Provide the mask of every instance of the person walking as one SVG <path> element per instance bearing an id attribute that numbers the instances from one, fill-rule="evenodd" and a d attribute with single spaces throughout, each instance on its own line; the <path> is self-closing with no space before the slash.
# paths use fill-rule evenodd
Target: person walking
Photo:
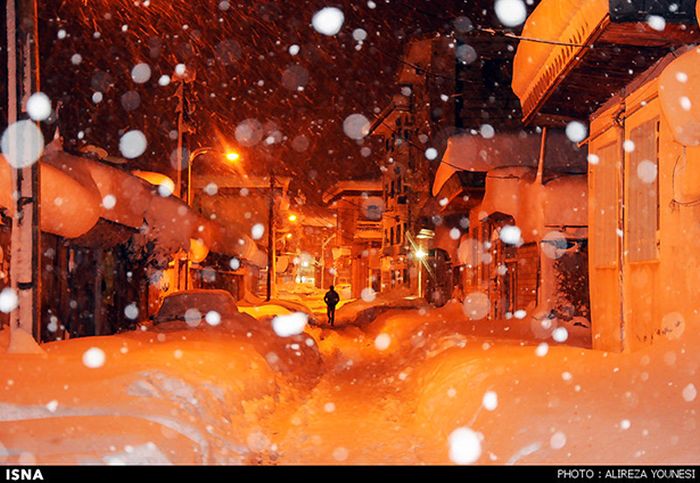
<path id="1" fill-rule="evenodd" d="M 338 292 L 335 291 L 332 284 L 329 289 L 326 293 L 323 299 L 327 306 L 327 311 L 328 321 L 331 327 L 335 326 L 334 325 L 335 319 L 335 307 L 339 302 L 340 298 Z"/>

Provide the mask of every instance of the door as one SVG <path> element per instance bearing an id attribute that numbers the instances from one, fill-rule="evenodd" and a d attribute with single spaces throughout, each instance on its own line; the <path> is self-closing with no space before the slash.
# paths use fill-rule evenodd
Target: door
<path id="1" fill-rule="evenodd" d="M 622 295 L 621 246 L 623 224 L 621 204 L 623 165 L 621 129 L 615 125 L 600 133 L 595 134 L 595 124 L 592 122 L 592 136 L 596 136 L 591 143 L 589 150 L 590 158 L 588 181 L 589 185 L 589 248 L 590 290 L 592 325 L 593 347 L 600 350 L 619 351 L 623 350 Z"/>
<path id="2" fill-rule="evenodd" d="M 625 248 L 623 297 L 625 301 L 623 317 L 625 322 L 624 348 L 635 349 L 652 342 L 659 325 L 658 321 L 661 316 L 657 311 L 655 301 L 660 295 L 658 284 L 659 258 L 659 230 L 660 224 L 658 171 L 659 145 L 659 116 L 656 99 L 648 103 L 626 121 L 626 137 L 634 143 L 635 149 L 627 154 L 626 184 Z"/>

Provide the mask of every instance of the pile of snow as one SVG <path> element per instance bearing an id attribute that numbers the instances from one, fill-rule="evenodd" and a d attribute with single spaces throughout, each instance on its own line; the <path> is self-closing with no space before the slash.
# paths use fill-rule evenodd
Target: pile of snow
<path id="1" fill-rule="evenodd" d="M 346 303 L 336 310 L 336 326 L 340 326 L 349 324 L 358 325 L 366 324 L 374 320 L 381 314 L 392 309 L 412 309 L 426 304 L 424 300 L 414 297 L 408 288 L 399 288 L 377 293 L 373 293 L 374 297 L 366 297 Z"/>

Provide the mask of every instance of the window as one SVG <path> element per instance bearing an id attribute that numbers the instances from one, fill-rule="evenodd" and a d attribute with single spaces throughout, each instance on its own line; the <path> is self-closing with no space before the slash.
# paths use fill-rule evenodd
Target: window
<path id="1" fill-rule="evenodd" d="M 594 180 L 592 198 L 592 215 L 595 227 L 591 236 L 594 247 L 594 266 L 599 267 L 610 267 L 616 264 L 618 237 L 617 231 L 618 225 L 618 197 L 617 182 L 618 176 L 620 147 L 616 141 L 599 149 L 596 153 L 599 158 L 598 164 L 594 166 L 592 172 Z"/>
<path id="2" fill-rule="evenodd" d="M 636 261 L 656 260 L 657 256 L 657 232 L 659 224 L 658 167 L 658 137 L 659 123 L 657 118 L 643 123 L 631 130 L 629 139 L 634 143 L 635 149 L 630 154 L 629 189 L 628 239 L 627 237 L 629 260 Z"/>

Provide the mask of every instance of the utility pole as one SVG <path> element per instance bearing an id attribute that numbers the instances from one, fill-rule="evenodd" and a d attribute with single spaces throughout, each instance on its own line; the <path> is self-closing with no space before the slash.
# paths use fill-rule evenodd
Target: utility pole
<path id="1" fill-rule="evenodd" d="M 14 207 L 11 238 L 11 265 L 10 269 L 11 287 L 18 296 L 18 305 L 12 312 L 10 317 L 11 335 L 20 329 L 32 335 L 39 343 L 41 338 L 40 323 L 40 232 L 39 221 L 40 199 L 40 178 L 39 163 L 35 162 L 28 166 L 12 168 L 11 178 Z M 20 113 L 24 111 L 28 99 L 31 94 L 39 91 L 39 66 L 37 4 L 35 0 L 7 0 L 6 5 L 6 19 L 8 70 L 8 127 L 20 120 Z M 20 149 L 27 149 L 30 147 L 18 145 L 19 137 L 10 131 L 10 159 Z"/>
<path id="2" fill-rule="evenodd" d="M 175 95 L 178 101 L 176 111 L 178 115 L 178 124 L 177 129 L 178 135 L 176 157 L 176 193 L 179 198 L 189 204 L 189 185 L 190 181 L 189 176 L 189 166 L 187 167 L 188 171 L 187 177 L 183 176 L 183 169 L 185 169 L 185 162 L 189 163 L 191 160 L 189 156 L 188 141 L 188 134 L 190 131 L 189 120 L 190 108 L 188 98 L 188 84 L 194 81 L 195 77 L 193 71 L 187 69 L 181 75 L 176 73 L 175 78 L 178 79 L 178 87 Z M 178 290 L 187 289 L 189 272 L 188 260 L 183 260 L 178 257 L 175 261 L 176 277 Z"/>
<path id="3" fill-rule="evenodd" d="M 325 290 L 325 273 L 326 269 L 325 262 L 325 255 L 327 244 L 336 237 L 337 233 L 333 233 L 322 243 L 321 254 L 321 265 L 322 269 L 321 274 L 321 288 Z"/>
<path id="4" fill-rule="evenodd" d="M 272 293 L 273 289 L 276 266 L 274 228 L 274 197 L 275 179 L 273 170 L 270 168 L 269 181 L 269 190 L 268 223 L 268 261 L 267 284 L 267 296 L 266 300 L 269 301 L 272 299 Z"/>

